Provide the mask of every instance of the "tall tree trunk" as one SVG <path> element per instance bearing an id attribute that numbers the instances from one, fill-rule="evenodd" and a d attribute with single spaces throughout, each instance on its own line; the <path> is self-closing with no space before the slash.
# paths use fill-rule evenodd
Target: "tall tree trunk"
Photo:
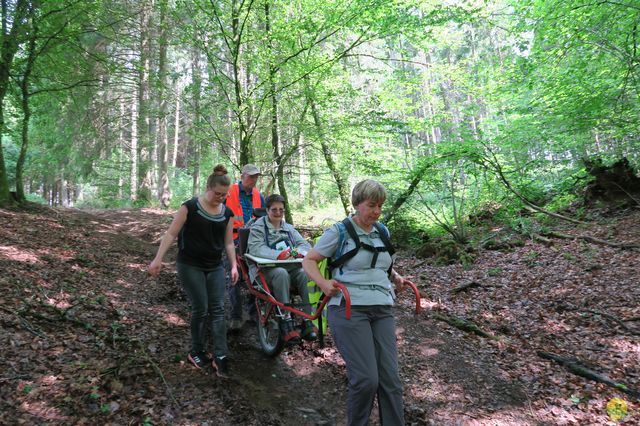
<path id="1" fill-rule="evenodd" d="M 192 171 L 192 191 L 194 195 L 198 195 L 200 190 L 200 159 L 201 143 L 199 137 L 199 132 L 201 116 L 200 105 L 202 79 L 201 74 L 200 56 L 197 50 L 193 48 L 192 55 L 193 96 L 194 114 L 191 135 L 191 149 L 192 153 L 191 157 Z"/>
<path id="2" fill-rule="evenodd" d="M 316 207 L 319 205 L 318 201 L 318 197 L 316 196 L 317 186 L 316 187 L 317 175 L 316 168 L 313 164 L 309 169 L 310 170 L 309 175 L 309 187 L 308 196 L 311 201 L 311 206 Z"/>
<path id="3" fill-rule="evenodd" d="M 276 71 L 272 61 L 273 48 L 271 37 L 271 29 L 269 0 L 264 3 L 265 17 L 265 28 L 267 35 L 268 42 L 267 43 L 270 57 L 269 70 L 269 85 L 271 105 L 271 141 L 273 152 L 273 159 L 276 164 L 275 177 L 277 181 L 280 195 L 284 197 L 285 201 L 285 218 L 286 222 L 293 224 L 292 216 L 288 201 L 288 197 L 284 180 L 284 168 L 285 164 L 283 160 L 282 151 L 279 135 L 278 108 L 276 81 Z"/>
<path id="4" fill-rule="evenodd" d="M 307 182 L 307 178 L 306 157 L 306 149 L 304 143 L 304 138 L 302 132 L 298 132 L 297 142 L 298 148 L 298 170 L 299 168 L 298 181 L 299 187 L 298 198 L 301 200 L 305 200 Z"/>
<path id="5" fill-rule="evenodd" d="M 158 88 L 159 107 L 158 110 L 158 163 L 159 175 L 158 196 L 160 201 L 161 207 L 166 208 L 169 206 L 171 195 L 169 184 L 168 167 L 168 147 L 167 114 L 166 89 L 168 84 L 167 73 L 167 48 L 169 27 L 167 21 L 167 0 L 160 0 L 160 28 L 159 47 L 158 70 L 159 83 Z"/>
<path id="6" fill-rule="evenodd" d="M 13 200 L 10 193 L 9 183 L 7 173 L 3 152 L 2 141 L 2 136 L 5 132 L 5 123 L 3 103 L 10 83 L 10 73 L 12 66 L 14 57 L 18 49 L 20 43 L 19 38 L 24 26 L 23 19 L 26 13 L 28 1 L 24 0 L 17 0 L 15 4 L 14 13 L 10 18 L 9 15 L 7 0 L 2 0 L 0 3 L 2 15 L 2 38 L 0 46 L 0 206 L 11 204 Z M 7 33 L 7 27 L 9 22 L 11 22 L 11 30 Z"/>
<path id="7" fill-rule="evenodd" d="M 241 4 L 237 0 L 233 0 L 232 5 L 232 49 L 231 53 L 232 57 L 233 78 L 236 106 L 236 114 L 238 122 L 239 139 L 240 147 L 240 165 L 248 164 L 251 160 L 249 145 L 249 134 L 245 120 L 246 114 L 244 103 L 244 96 L 242 88 L 242 76 L 240 59 L 242 51 L 241 48 L 242 36 L 239 16 Z"/>
<path id="8" fill-rule="evenodd" d="M 131 158 L 130 181 L 130 200 L 133 202 L 137 201 L 138 189 L 138 131 L 138 113 L 137 108 L 138 102 L 136 96 L 133 96 L 131 103 L 131 133 L 130 154 Z"/>
<path id="9" fill-rule="evenodd" d="M 69 207 L 69 205 L 68 182 L 65 176 L 65 171 L 63 167 L 61 171 L 60 188 L 60 204 L 64 207 Z"/>
<path id="10" fill-rule="evenodd" d="M 124 197 L 123 191 L 125 171 L 123 166 L 124 162 L 125 138 L 125 115 L 126 111 L 125 104 L 125 100 L 121 96 L 120 101 L 119 127 L 118 146 L 118 199 L 122 200 Z"/>
<path id="11" fill-rule="evenodd" d="M 308 87 L 307 94 L 309 103 L 311 107 L 312 114 L 320 143 L 323 155 L 329 169 L 336 183 L 341 202 L 346 215 L 348 215 L 350 211 L 349 189 L 345 181 L 335 163 L 330 147 L 324 134 L 324 130 L 322 126 L 321 119 L 314 99 Z"/>
<path id="12" fill-rule="evenodd" d="M 152 201 L 152 188 L 154 184 L 153 172 L 152 155 L 154 139 L 150 133 L 150 84 L 149 77 L 150 73 L 151 39 L 150 34 L 153 0 L 144 0 L 141 5 L 140 16 L 140 47 L 139 51 L 140 57 L 138 81 L 138 147 L 139 165 L 138 170 L 139 178 L 138 195 L 137 197 L 138 201 L 145 205 L 149 205 Z"/>
<path id="13" fill-rule="evenodd" d="M 178 149 L 180 138 L 180 99 L 181 93 L 178 91 L 176 94 L 175 110 L 174 125 L 174 134 L 173 149 L 171 163 L 172 167 L 174 171 L 174 179 L 176 175 L 175 169 L 176 171 Z"/>
<path id="14" fill-rule="evenodd" d="M 29 83 L 36 57 L 36 40 L 38 32 L 32 3 L 28 6 L 29 12 L 29 21 L 31 25 L 31 29 L 29 36 L 27 51 L 27 58 L 23 75 L 20 80 L 21 104 L 23 115 L 21 136 L 22 140 L 20 149 L 20 153 L 16 165 L 16 192 L 17 200 L 21 202 L 26 200 L 24 191 L 23 174 L 29 142 L 29 125 L 31 113 L 29 101 L 30 100 L 29 87 Z"/>

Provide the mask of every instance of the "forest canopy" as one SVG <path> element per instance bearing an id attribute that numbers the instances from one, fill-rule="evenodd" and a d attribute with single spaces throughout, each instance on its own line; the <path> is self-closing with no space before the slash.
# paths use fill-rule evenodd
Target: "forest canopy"
<path id="1" fill-rule="evenodd" d="M 243 164 L 255 163 L 265 171 L 260 186 L 264 193 L 280 192 L 298 209 L 319 209 L 329 206 L 348 211 L 350 187 L 364 177 L 379 179 L 390 190 L 384 218 L 390 222 L 419 224 L 429 218 L 460 240 L 465 240 L 464 223 L 471 213 L 491 205 L 568 204 L 575 196 L 574 185 L 586 176 L 585 160 L 611 164 L 625 157 L 634 168 L 639 164 L 640 62 L 637 48 L 640 7 L 632 1 L 524 0 L 513 1 L 333 0 L 141 0 L 49 1 L 3 0 L 0 66 L 0 205 L 27 200 L 67 206 L 148 206 L 175 207 L 201 189 L 214 164 L 225 163 L 238 179 Z"/>

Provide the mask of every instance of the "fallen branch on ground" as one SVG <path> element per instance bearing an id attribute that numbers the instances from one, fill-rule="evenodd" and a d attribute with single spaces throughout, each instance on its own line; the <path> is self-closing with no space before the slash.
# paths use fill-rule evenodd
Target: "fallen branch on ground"
<path id="1" fill-rule="evenodd" d="M 549 246 L 553 245 L 553 240 L 536 233 L 532 233 L 531 236 L 532 239 L 540 242 L 547 246 Z"/>
<path id="2" fill-rule="evenodd" d="M 440 313 L 434 312 L 433 317 L 441 321 L 443 321 L 463 331 L 470 332 L 478 335 L 482 337 L 488 338 L 494 340 L 499 340 L 496 336 L 484 331 L 475 324 L 466 320 L 456 317 L 451 317 Z"/>
<path id="3" fill-rule="evenodd" d="M 312 235 L 318 234 L 318 235 L 322 233 L 324 229 L 323 228 L 322 226 L 316 226 L 306 225 L 308 226 L 302 225 L 298 225 L 300 226 L 296 226 L 296 228 L 299 232 L 309 234 L 314 234 Z"/>
<path id="4" fill-rule="evenodd" d="M 614 381 L 606 376 L 587 368 L 580 364 L 579 360 L 572 358 L 566 358 L 553 353 L 541 351 L 537 351 L 538 356 L 547 359 L 552 360 L 562 365 L 571 372 L 582 377 L 602 383 L 619 390 L 639 400 L 640 400 L 640 392 L 628 388 L 625 384 Z"/>
<path id="5" fill-rule="evenodd" d="M 475 281 L 470 281 L 470 282 L 463 284 L 452 289 L 451 292 L 456 294 L 467 290 L 471 288 L 480 287 L 482 286 L 479 282 Z"/>

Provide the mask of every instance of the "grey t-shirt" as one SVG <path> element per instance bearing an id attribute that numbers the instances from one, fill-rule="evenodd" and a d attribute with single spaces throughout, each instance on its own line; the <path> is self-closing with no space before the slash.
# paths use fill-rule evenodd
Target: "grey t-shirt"
<path id="1" fill-rule="evenodd" d="M 395 298 L 393 287 L 387 274 L 392 260 L 388 252 L 380 252 L 374 268 L 370 267 L 374 253 L 361 248 L 357 254 L 342 265 L 332 271 L 332 278 L 347 286 L 351 299 L 351 305 L 392 305 Z M 326 230 L 319 239 L 314 248 L 319 254 L 332 260 L 338 249 L 340 234 L 339 228 L 344 226 L 340 223 L 336 223 Z M 375 247 L 384 247 L 384 244 L 378 232 L 374 227 L 368 234 L 362 229 L 351 219 L 361 243 L 369 244 Z M 355 248 L 355 243 L 346 230 L 342 229 L 344 234 L 341 253 L 344 254 Z M 329 301 L 328 305 L 340 305 L 342 298 L 341 293 Z"/>

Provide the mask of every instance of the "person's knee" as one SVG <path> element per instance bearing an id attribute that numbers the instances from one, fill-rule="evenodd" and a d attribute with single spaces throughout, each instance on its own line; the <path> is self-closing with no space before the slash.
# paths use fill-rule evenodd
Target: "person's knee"
<path id="1" fill-rule="evenodd" d="M 208 311 L 206 307 L 194 307 L 196 306 L 192 307 L 191 314 L 194 319 L 203 319 L 207 317 L 208 315 Z"/>
<path id="2" fill-rule="evenodd" d="M 352 387 L 354 391 L 363 396 L 375 395 L 378 389 L 378 378 L 374 376 L 363 376 L 353 380 Z"/>
<path id="3" fill-rule="evenodd" d="M 224 301 L 218 301 L 215 303 L 211 304 L 208 308 L 209 313 L 214 316 L 218 314 L 224 314 Z"/>
<path id="4" fill-rule="evenodd" d="M 269 285 L 275 290 L 289 291 L 289 287 L 290 281 L 288 273 L 285 269 L 281 268 L 274 268 L 269 277 Z"/>
<path id="5" fill-rule="evenodd" d="M 308 288 L 307 281 L 298 281 L 296 285 L 297 290 L 301 297 L 307 301 L 308 301 L 309 296 L 309 292 Z"/>
<path id="6" fill-rule="evenodd" d="M 277 267 L 279 268 L 274 268 L 271 272 L 270 277 L 273 283 L 288 283 L 290 279 L 289 278 L 289 274 L 286 269 Z"/>

